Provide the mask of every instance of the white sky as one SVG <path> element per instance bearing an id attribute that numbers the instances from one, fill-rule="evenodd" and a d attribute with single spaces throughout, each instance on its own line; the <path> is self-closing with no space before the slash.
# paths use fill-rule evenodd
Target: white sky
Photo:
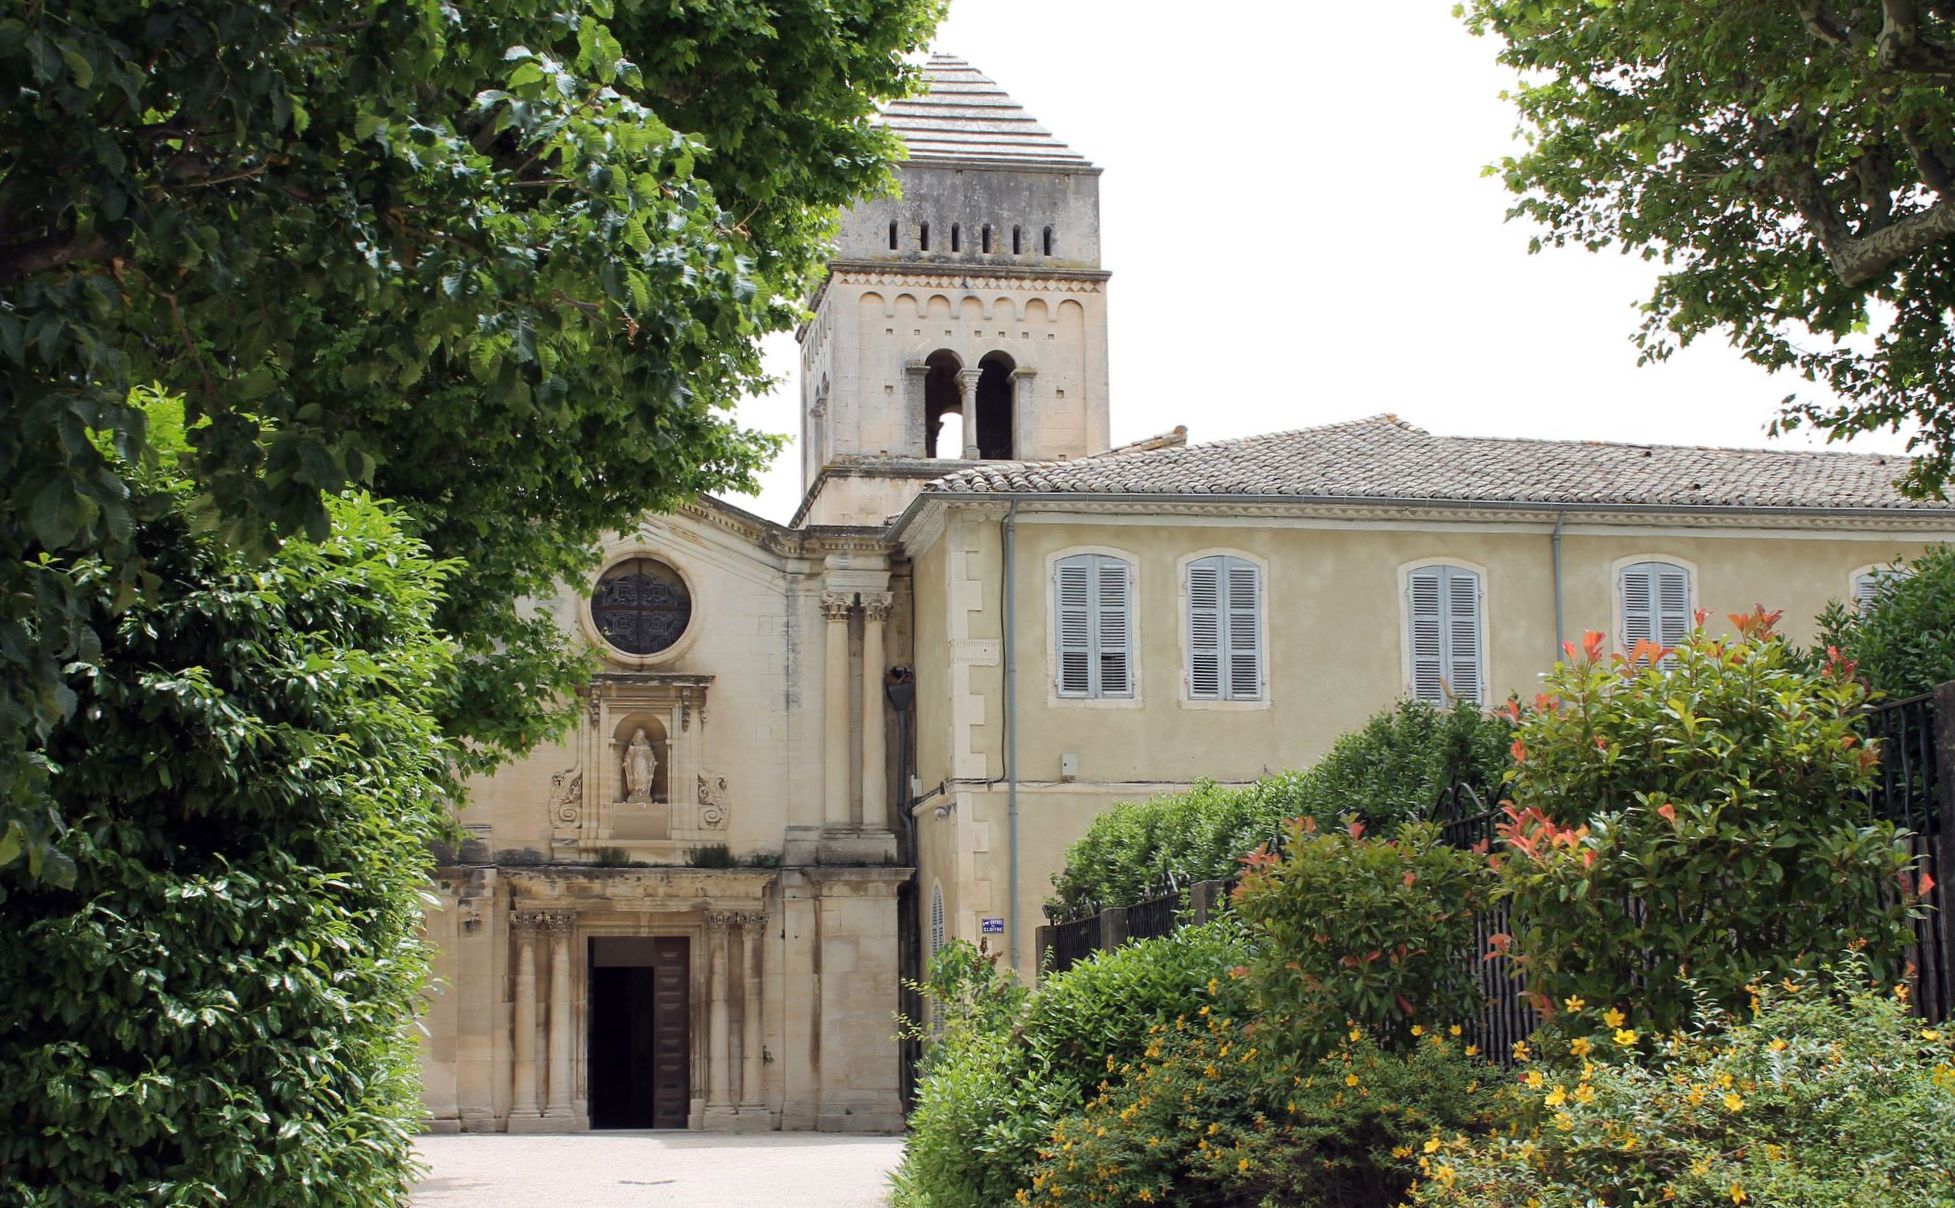
<path id="1" fill-rule="evenodd" d="M 1114 273 L 1108 289 L 1112 435 L 1115 444 L 1187 424 L 1191 442 L 1300 427 L 1388 411 L 1436 433 L 1750 446 L 1820 444 L 1810 433 L 1770 443 L 1763 429 L 1801 380 L 1749 366 L 1715 334 L 1661 365 L 1638 368 L 1630 339 L 1655 271 L 1637 259 L 1573 250 L 1527 255 L 1528 226 L 1503 220 L 1511 196 L 1480 169 L 1513 147 L 1514 110 L 1498 96 L 1512 77 L 1492 61 L 1497 44 L 1469 36 L 1444 0 L 1339 4 L 1214 0 L 1196 9 L 1155 0 L 955 0 L 935 47 L 963 57 L 1002 86 L 1051 132 L 1101 167 L 1102 264 Z M 796 347 L 789 334 L 770 343 L 768 364 L 784 387 L 741 407 L 747 425 L 797 435 Z M 766 475 L 760 497 L 738 502 L 784 522 L 800 500 L 798 451 L 786 450 Z M 1904 438 L 1885 434 L 1846 446 L 1868 452 L 1901 452 Z"/>

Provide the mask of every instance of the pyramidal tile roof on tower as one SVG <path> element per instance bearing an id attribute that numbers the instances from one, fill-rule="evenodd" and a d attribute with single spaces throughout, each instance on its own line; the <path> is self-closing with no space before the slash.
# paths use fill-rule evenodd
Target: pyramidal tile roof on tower
<path id="1" fill-rule="evenodd" d="M 921 95 L 892 101 L 882 110 L 881 121 L 903 139 L 913 160 L 941 160 L 1027 164 L 1054 167 L 1089 168 L 1090 162 L 1058 140 L 994 82 L 961 58 L 936 52 L 922 68 L 928 91 Z"/>
<path id="2" fill-rule="evenodd" d="M 1137 449 L 1057 462 L 983 462 L 960 469 L 926 485 L 926 493 L 1053 493 L 1413 499 L 1440 502 L 1566 505 L 1817 509 L 1848 508 L 1955 514 L 1952 502 L 1909 499 L 1892 484 L 1910 468 L 1907 457 L 1836 452 L 1634 445 L 1597 442 L 1437 436 L 1386 414 L 1342 423 L 1209 443 Z"/>

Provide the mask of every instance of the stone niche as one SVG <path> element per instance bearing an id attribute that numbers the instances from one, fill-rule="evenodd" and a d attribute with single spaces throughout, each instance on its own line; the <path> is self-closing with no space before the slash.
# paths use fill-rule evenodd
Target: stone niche
<path id="1" fill-rule="evenodd" d="M 629 858 L 661 862 L 683 859 L 690 847 L 724 841 L 728 815 L 723 777 L 704 766 L 707 695 L 712 676 L 656 672 L 620 672 L 595 676 L 573 742 L 579 762 L 553 778 L 551 809 L 554 840 L 561 859 L 594 860 L 605 847 L 620 850 Z"/>

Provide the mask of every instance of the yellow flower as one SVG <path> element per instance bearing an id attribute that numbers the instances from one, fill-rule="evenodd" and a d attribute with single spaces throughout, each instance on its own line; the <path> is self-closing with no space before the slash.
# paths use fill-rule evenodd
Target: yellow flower
<path id="1" fill-rule="evenodd" d="M 1736 1113 L 1741 1111 L 1745 1105 L 1744 1099 L 1734 1091 L 1726 1093 L 1723 1097 L 1722 1101 L 1727 1110 Z"/>
<path id="2" fill-rule="evenodd" d="M 1544 1099 L 1545 1104 L 1550 1107 L 1561 1107 L 1566 1101 L 1568 1096 L 1565 1086 L 1557 1084 Z"/>
<path id="3" fill-rule="evenodd" d="M 1362 1039 L 1362 1032 L 1360 1028 L 1354 1025 L 1349 1032 L 1349 1040 L 1354 1043 Z"/>
<path id="4" fill-rule="evenodd" d="M 1530 1059 L 1531 1053 L 1527 1041 L 1516 1041 L 1511 1048 L 1514 1060 L 1524 1062 Z"/>
<path id="5" fill-rule="evenodd" d="M 1346 1075 L 1345 1084 L 1348 1087 L 1355 1087 L 1359 1085 L 1360 1079 L 1355 1073 Z"/>
<path id="6" fill-rule="evenodd" d="M 1611 1029 L 1621 1029 L 1627 1020 L 1625 1014 L 1617 1008 L 1611 1007 L 1603 1015 L 1604 1022 Z"/>
<path id="7" fill-rule="evenodd" d="M 1541 1089 L 1545 1081 L 1543 1074 L 1537 1070 L 1527 1072 L 1524 1078 L 1526 1085 L 1533 1089 Z"/>
<path id="8" fill-rule="evenodd" d="M 1575 1124 L 1573 1117 L 1568 1113 L 1564 1111 L 1556 1114 L 1555 1125 L 1558 1130 L 1566 1132 L 1573 1131 Z"/>
<path id="9" fill-rule="evenodd" d="M 1443 1143 L 1439 1137 L 1435 1136 L 1425 1142 L 1423 1147 L 1425 1154 L 1431 1154 L 1436 1152 L 1441 1148 Z"/>
<path id="10" fill-rule="evenodd" d="M 1214 1135 L 1219 1129 L 1219 1123 L 1211 1122 L 1207 1127 L 1207 1135 Z"/>
<path id="11" fill-rule="evenodd" d="M 1030 1197 L 1028 1191 L 1023 1188 L 1019 1188 L 1015 1193 L 1015 1201 L 1021 1204 L 1030 1204 Z"/>
<path id="12" fill-rule="evenodd" d="M 1212 995 L 1219 994 L 1219 979 L 1212 976 L 1208 983 L 1208 992 Z"/>
<path id="13" fill-rule="evenodd" d="M 1782 1038 L 1774 1038 L 1768 1046 L 1771 1051 L 1776 1052 L 1782 1052 L 1788 1047 L 1787 1042 Z"/>
<path id="14" fill-rule="evenodd" d="M 1414 1024 L 1410 1030 L 1412 1037 L 1421 1037 L 1424 1033 L 1424 1028 L 1420 1025 Z"/>
<path id="15" fill-rule="evenodd" d="M 1592 1042 L 1586 1037 L 1578 1037 L 1571 1041 L 1570 1048 L 1571 1054 L 1577 1057 L 1585 1058 L 1590 1055 L 1593 1050 Z"/>
<path id="16" fill-rule="evenodd" d="M 1578 1013 L 1584 1009 L 1586 1005 L 1585 1000 L 1579 996 L 1569 996 L 1564 1001 L 1564 1005 L 1567 1011 L 1574 1013 Z"/>
<path id="17" fill-rule="evenodd" d="M 1478 1055 L 1480 1050 L 1477 1045 L 1470 1044 L 1465 1047 L 1465 1055 L 1469 1057 L 1473 1057 Z"/>
<path id="18" fill-rule="evenodd" d="M 1463 1030 L 1461 1025 L 1456 1024 L 1450 1026 L 1448 1030 L 1449 1034 L 1456 1038 L 1462 1036 Z"/>
<path id="19" fill-rule="evenodd" d="M 1636 1044 L 1639 1038 L 1636 1031 L 1620 1027 L 1614 1034 L 1614 1040 L 1617 1045 L 1627 1048 Z"/>
<path id="20" fill-rule="evenodd" d="M 1413 1151 L 1410 1146 L 1395 1146 L 1391 1151 L 1394 1158 L 1401 1159 L 1407 1158 L 1411 1156 Z"/>
<path id="21" fill-rule="evenodd" d="M 1937 1029 L 1925 1029 L 1920 1033 L 1923 1039 L 1930 1042 L 1939 1042 L 1942 1038 L 1942 1033 Z"/>
<path id="22" fill-rule="evenodd" d="M 1596 1094 L 1592 1086 L 1585 1083 L 1578 1086 L 1574 1093 L 1576 1100 L 1585 1105 L 1593 1102 Z"/>
<path id="23" fill-rule="evenodd" d="M 1734 1181 L 1730 1186 L 1728 1194 L 1733 1204 L 1740 1205 L 1749 1202 L 1750 1198 L 1738 1182 Z"/>
<path id="24" fill-rule="evenodd" d="M 1250 1164 L 1249 1159 L 1245 1157 L 1239 1160 L 1238 1169 L 1238 1173 L 1246 1173 Z"/>

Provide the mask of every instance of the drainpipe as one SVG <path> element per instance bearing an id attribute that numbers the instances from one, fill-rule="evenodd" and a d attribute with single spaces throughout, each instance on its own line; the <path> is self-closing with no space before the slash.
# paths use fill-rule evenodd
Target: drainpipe
<path id="1" fill-rule="evenodd" d="M 1558 513 L 1555 525 L 1551 535 L 1555 638 L 1554 659 L 1559 660 L 1562 656 L 1565 642 L 1563 612 L 1562 553 L 1562 535 L 1567 513 L 1565 509 Z"/>
<path id="2" fill-rule="evenodd" d="M 1022 968 L 1019 958 L 1019 924 L 1017 910 L 1019 891 L 1019 810 L 1016 765 L 1015 552 L 1015 519 L 1018 503 L 1013 499 L 1002 526 L 1004 598 L 1003 619 L 1005 774 L 1008 796 L 1008 865 L 1007 942 L 1010 963 L 1015 971 Z"/>

